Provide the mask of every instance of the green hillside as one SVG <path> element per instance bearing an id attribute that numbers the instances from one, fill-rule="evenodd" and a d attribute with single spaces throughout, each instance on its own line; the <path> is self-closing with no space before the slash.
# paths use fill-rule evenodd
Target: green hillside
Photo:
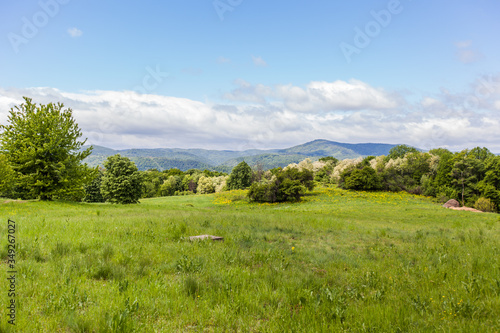
<path id="1" fill-rule="evenodd" d="M 327 156 L 333 156 L 339 159 L 354 158 L 361 156 L 367 156 L 372 155 L 376 156 L 381 155 L 387 155 L 392 147 L 396 145 L 374 143 L 354 144 L 341 143 L 325 140 L 315 140 L 304 144 L 277 151 L 281 154 L 298 154 L 310 156 L 316 156 L 320 157 Z"/>
<path id="2" fill-rule="evenodd" d="M 194 168 L 199 169 L 207 169 L 228 172 L 241 161 L 245 161 L 250 165 L 260 164 L 266 169 L 285 166 L 291 163 L 297 163 L 308 157 L 315 160 L 325 156 L 333 156 L 338 159 L 355 158 L 360 156 L 377 155 L 387 155 L 389 151 L 395 145 L 370 143 L 362 144 L 352 144 L 342 143 L 325 140 L 316 140 L 304 144 L 284 149 L 275 149 L 263 150 L 255 149 L 242 151 L 220 150 L 192 149 L 169 148 L 149 149 L 134 149 L 116 150 L 100 146 L 94 146 L 93 152 L 84 162 L 92 166 L 102 165 L 106 158 L 118 153 L 129 158 L 134 161 L 140 170 L 146 170 L 154 168 L 161 170 L 173 168 L 178 168 L 184 171 Z"/>
<path id="3" fill-rule="evenodd" d="M 305 158 L 304 155 L 296 154 L 282 154 L 272 153 L 270 154 L 263 154 L 252 156 L 248 156 L 230 160 L 224 163 L 222 166 L 229 167 L 231 169 L 241 162 L 244 161 L 250 165 L 253 166 L 260 164 L 265 169 L 270 169 L 278 167 L 284 167 L 292 163 L 297 163 L 301 161 Z"/>

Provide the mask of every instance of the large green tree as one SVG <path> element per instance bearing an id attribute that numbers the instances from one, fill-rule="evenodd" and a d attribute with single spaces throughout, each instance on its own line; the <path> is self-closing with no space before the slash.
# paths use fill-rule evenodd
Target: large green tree
<path id="1" fill-rule="evenodd" d="M 170 175 L 164 182 L 160 187 L 160 192 L 162 196 L 172 196 L 174 195 L 176 191 L 181 191 L 183 190 L 182 183 L 182 178 L 176 175 L 176 176 Z"/>
<path id="2" fill-rule="evenodd" d="M 129 158 L 120 156 L 119 154 L 108 157 L 104 164 L 106 170 L 101 183 L 101 192 L 105 200 L 112 203 L 119 203 L 123 204 L 138 203 L 142 193 L 142 177 L 135 164 Z"/>
<path id="3" fill-rule="evenodd" d="M 311 190 L 314 188 L 313 173 L 308 170 L 304 170 L 300 171 L 296 168 L 288 168 L 284 170 L 280 168 L 276 168 L 271 171 L 272 175 L 271 179 L 264 179 L 260 182 L 256 182 L 251 185 L 248 194 L 249 201 L 262 202 L 274 202 L 299 201 L 305 193 L 307 189 Z"/>
<path id="4" fill-rule="evenodd" d="M 498 210 L 500 211 L 500 156 L 492 156 L 487 159 L 486 164 L 486 173 L 484 178 L 478 185 L 484 197 L 488 198 L 494 202 Z"/>
<path id="5" fill-rule="evenodd" d="M 459 198 L 464 206 L 468 200 L 471 205 L 481 194 L 478 185 L 483 179 L 485 175 L 485 163 L 484 159 L 488 157 L 485 151 L 480 148 L 470 150 L 466 149 L 459 153 L 455 154 L 453 161 L 453 167 L 451 171 L 451 178 L 452 184 L 459 194 Z"/>
<path id="6" fill-rule="evenodd" d="M 91 154 L 91 147 L 85 150 L 80 149 L 87 140 L 79 141 L 82 134 L 73 116 L 71 109 L 65 109 L 62 103 L 42 105 L 36 105 L 30 98 L 24 97 L 24 103 L 10 110 L 7 125 L 0 125 L 0 139 L 1 151 L 7 158 L 9 164 L 16 174 L 14 187 L 16 196 L 23 198 L 38 198 L 44 200 L 50 200 L 56 198 L 77 198 L 83 196 L 83 186 L 90 179 L 95 171 L 82 164 L 82 160 Z"/>
<path id="7" fill-rule="evenodd" d="M 141 173 L 143 182 L 142 181 L 143 186 L 142 195 L 143 198 L 148 198 L 155 197 L 160 195 L 160 188 L 163 183 L 167 177 L 166 174 L 155 169 L 151 169 Z"/>
<path id="8" fill-rule="evenodd" d="M 11 192 L 14 184 L 15 177 L 15 173 L 9 163 L 5 155 L 0 154 L 0 197 L 4 196 L 7 197 L 11 196 Z"/>
<path id="9" fill-rule="evenodd" d="M 250 186 L 252 181 L 253 172 L 249 165 L 245 161 L 241 161 L 236 167 L 234 167 L 228 179 L 227 184 L 228 189 L 233 190 L 240 189 L 244 189 Z"/>
<path id="10" fill-rule="evenodd" d="M 392 159 L 401 158 L 405 157 L 406 154 L 411 153 L 416 153 L 420 152 L 415 148 L 407 145 L 401 144 L 403 145 L 398 145 L 390 149 L 389 154 L 387 157 L 387 160 Z"/>

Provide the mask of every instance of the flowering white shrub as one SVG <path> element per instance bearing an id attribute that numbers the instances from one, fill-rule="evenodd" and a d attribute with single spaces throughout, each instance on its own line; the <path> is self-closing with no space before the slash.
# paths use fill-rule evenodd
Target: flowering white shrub
<path id="1" fill-rule="evenodd" d="M 299 170 L 300 171 L 306 170 L 313 171 L 313 164 L 310 158 L 306 158 L 298 164 Z"/>
<path id="2" fill-rule="evenodd" d="M 384 162 L 385 156 L 383 155 L 379 156 L 378 156 L 370 161 L 370 166 L 379 173 L 383 171 L 384 169 Z"/>
<path id="3" fill-rule="evenodd" d="M 319 171 L 324 168 L 327 164 L 327 162 L 320 161 L 316 161 L 312 163 L 312 171 L 315 173 Z"/>
<path id="4" fill-rule="evenodd" d="M 347 159 L 340 161 L 334 169 L 331 176 L 332 180 L 337 181 L 339 180 L 340 176 L 344 171 L 349 169 L 350 168 L 354 168 L 358 166 L 362 161 L 364 159 L 361 157 L 359 157 L 355 159 Z"/>
<path id="5" fill-rule="evenodd" d="M 406 164 L 407 163 L 407 159 L 406 157 L 402 158 L 399 157 L 395 159 L 391 159 L 386 163 L 385 168 L 386 169 L 393 168 L 399 171 L 401 171 Z"/>
<path id="6" fill-rule="evenodd" d="M 201 176 L 199 180 L 198 181 L 197 193 L 204 194 L 221 192 L 225 190 L 226 184 L 229 177 L 230 176 L 223 176 L 213 177 Z"/>
<path id="7" fill-rule="evenodd" d="M 299 169 L 299 168 L 298 164 L 294 163 L 292 163 L 287 166 L 283 168 L 283 170 L 287 170 L 292 168 Z"/>
<path id="8" fill-rule="evenodd" d="M 229 177 L 230 176 L 219 176 L 217 177 L 212 177 L 211 179 L 215 189 L 216 194 L 225 190 L 227 181 Z"/>
<path id="9" fill-rule="evenodd" d="M 197 189 L 197 193 L 202 194 L 214 193 L 215 191 L 215 187 L 210 177 L 203 176 L 199 178 L 198 183 Z"/>
<path id="10" fill-rule="evenodd" d="M 262 177 L 262 180 L 270 180 L 275 176 L 271 173 L 272 172 L 268 170 L 266 171 L 265 171 Z"/>
<path id="11" fill-rule="evenodd" d="M 290 164 L 283 169 L 286 170 L 291 168 L 295 168 L 301 171 L 306 170 L 314 172 L 314 173 L 320 170 L 325 167 L 327 163 L 326 162 L 318 161 L 312 162 L 310 158 L 307 158 L 297 164 L 295 163 Z"/>
<path id="12" fill-rule="evenodd" d="M 437 155 L 432 155 L 431 153 L 430 157 L 431 156 L 429 164 L 431 172 L 434 174 L 436 174 L 439 166 L 440 157 Z"/>

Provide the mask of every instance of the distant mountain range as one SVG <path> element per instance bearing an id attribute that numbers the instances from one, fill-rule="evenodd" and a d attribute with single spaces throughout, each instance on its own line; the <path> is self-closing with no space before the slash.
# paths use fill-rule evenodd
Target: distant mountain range
<path id="1" fill-rule="evenodd" d="M 161 170 L 176 168 L 185 171 L 189 169 L 207 169 L 228 172 L 241 161 L 246 161 L 251 167 L 259 163 L 266 169 L 277 167 L 283 167 L 291 163 L 297 163 L 308 157 L 314 160 L 327 156 L 332 156 L 340 160 L 348 158 L 356 158 L 362 156 L 370 156 L 387 155 L 395 145 L 374 143 L 356 144 L 341 143 L 325 140 L 316 140 L 304 144 L 284 149 L 276 149 L 262 150 L 256 149 L 241 151 L 219 150 L 165 148 L 151 149 L 134 149 L 116 150 L 100 146 L 95 146 L 91 155 L 83 161 L 91 166 L 102 165 L 108 156 L 118 154 L 128 157 L 135 162 L 139 170 L 157 169 Z"/>

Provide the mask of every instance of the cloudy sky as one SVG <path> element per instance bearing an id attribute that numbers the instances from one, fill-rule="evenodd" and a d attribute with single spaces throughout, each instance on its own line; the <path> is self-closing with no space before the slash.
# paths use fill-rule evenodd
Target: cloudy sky
<path id="1" fill-rule="evenodd" d="M 61 102 L 71 108 L 89 143 L 115 148 L 164 147 L 227 149 L 272 148 L 287 147 L 319 138 L 350 143 L 372 142 L 409 144 L 425 149 L 444 147 L 455 150 L 483 145 L 500 154 L 500 3 L 496 0 L 423 0 L 343 1 L 319 0 L 311 2 L 295 0 L 161 0 L 131 1 L 64 0 L 8 1 L 0 3 L 0 123 L 6 123 L 9 109 L 21 103 L 24 95 L 38 103 Z"/>

